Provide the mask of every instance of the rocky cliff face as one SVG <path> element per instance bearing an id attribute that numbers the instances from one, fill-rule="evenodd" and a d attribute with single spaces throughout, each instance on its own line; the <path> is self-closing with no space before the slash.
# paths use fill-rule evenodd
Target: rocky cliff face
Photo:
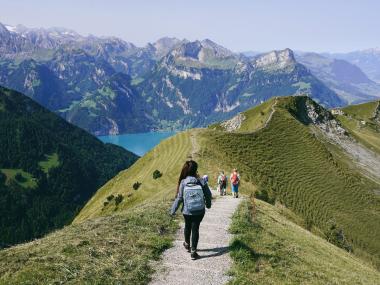
<path id="1" fill-rule="evenodd" d="M 296 64 L 296 61 L 294 57 L 293 51 L 289 49 L 284 49 L 286 50 L 277 51 L 273 51 L 258 57 L 253 61 L 254 66 L 258 68 L 271 69 L 281 69 L 287 67 L 287 66 Z"/>
<path id="2" fill-rule="evenodd" d="M 378 105 L 374 113 L 374 120 L 378 123 L 380 124 L 380 100 L 378 104 Z"/>

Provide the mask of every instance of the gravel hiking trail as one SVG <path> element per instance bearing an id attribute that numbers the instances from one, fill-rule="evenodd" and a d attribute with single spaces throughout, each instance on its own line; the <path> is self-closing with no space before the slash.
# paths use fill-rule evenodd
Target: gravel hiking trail
<path id="1" fill-rule="evenodd" d="M 231 218 L 237 207 L 243 198 L 236 199 L 231 196 L 216 197 L 213 201 L 211 209 L 207 209 L 203 220 L 200 227 L 200 237 L 198 247 L 198 254 L 202 257 L 197 260 L 191 260 L 190 255 L 183 246 L 184 236 L 183 238 L 184 223 L 181 227 L 176 236 L 173 247 L 165 251 L 161 260 L 156 263 L 157 270 L 150 285 L 175 285 L 179 284 L 184 285 L 189 284 L 205 285 L 218 284 L 218 285 L 227 283 L 231 277 L 227 275 L 232 263 L 229 253 L 229 244 L 232 237 L 228 230 L 231 222 Z M 218 195 L 217 191 L 212 191 L 213 197 Z"/>

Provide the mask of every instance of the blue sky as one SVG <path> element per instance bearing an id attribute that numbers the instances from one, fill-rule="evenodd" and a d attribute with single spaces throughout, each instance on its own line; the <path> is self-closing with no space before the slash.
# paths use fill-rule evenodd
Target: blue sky
<path id="1" fill-rule="evenodd" d="M 218 0 L 155 0 L 138 1 L 120 0 L 17 0 L 0 0 L 0 22 L 14 25 L 21 24 L 30 27 L 46 27 L 59 26 L 73 29 L 82 34 L 87 34 L 117 36 L 141 46 L 164 36 L 173 36 L 191 40 L 208 38 L 235 51 L 245 51 L 249 50 L 264 51 L 288 47 L 297 50 L 343 52 L 380 46 L 380 16 L 380 0 L 320 0 L 316 1 L 306 0 L 236 0 L 230 1 Z"/>

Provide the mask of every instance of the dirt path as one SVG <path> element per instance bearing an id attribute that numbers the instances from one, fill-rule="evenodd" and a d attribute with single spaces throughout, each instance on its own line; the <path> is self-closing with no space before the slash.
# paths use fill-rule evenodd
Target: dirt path
<path id="1" fill-rule="evenodd" d="M 195 156 L 199 153 L 200 147 L 198 143 L 196 138 L 197 134 L 197 131 L 193 131 L 190 136 L 191 144 L 192 144 L 192 148 L 191 153 L 190 153 L 188 158 L 195 160 Z"/>
<path id="2" fill-rule="evenodd" d="M 273 105 L 272 103 L 271 109 L 271 112 L 263 127 L 261 128 L 266 128 L 268 124 L 271 120 L 273 115 L 275 112 L 275 108 L 277 105 L 278 101 L 278 97 L 275 97 L 275 101 Z"/>
<path id="3" fill-rule="evenodd" d="M 173 247 L 164 252 L 163 257 L 158 270 L 154 276 L 151 285 L 175 285 L 179 284 L 183 285 L 190 284 L 205 285 L 218 284 L 218 285 L 227 283 L 230 277 L 226 275 L 231 265 L 231 260 L 229 254 L 229 243 L 231 236 L 228 231 L 232 216 L 242 199 L 235 199 L 230 196 L 224 196 L 214 200 L 211 209 L 207 211 L 200 228 L 200 238 L 198 248 L 198 252 L 202 259 L 191 261 L 190 254 L 183 248 L 183 223 L 177 234 Z M 217 192 L 213 191 L 213 195 L 217 195 Z"/>

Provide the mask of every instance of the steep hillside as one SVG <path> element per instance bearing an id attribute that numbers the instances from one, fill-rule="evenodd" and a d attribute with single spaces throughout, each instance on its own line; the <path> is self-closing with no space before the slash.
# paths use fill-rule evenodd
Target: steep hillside
<path id="1" fill-rule="evenodd" d="M 297 60 L 311 70 L 314 75 L 325 83 L 329 88 L 333 90 L 341 97 L 350 104 L 374 100 L 380 96 L 380 85 L 377 83 L 369 79 L 365 73 L 357 66 L 347 61 L 340 59 L 328 58 L 316 53 L 297 53 L 296 58 Z"/>
<path id="2" fill-rule="evenodd" d="M 251 60 L 243 61 L 231 52 L 207 41 L 207 45 L 203 42 L 188 42 L 175 49 L 162 59 L 151 73 L 147 75 L 147 79 L 136 87 L 151 107 L 154 118 L 162 125 L 182 126 L 189 127 L 203 126 L 212 122 L 228 118 L 239 112 L 261 103 L 272 97 L 299 94 L 307 94 L 325 106 L 338 106 L 343 104 L 342 100 L 315 77 L 302 65 L 296 61 L 291 50 L 274 51 L 259 56 Z"/>
<path id="3" fill-rule="evenodd" d="M 136 160 L 137 156 L 117 146 L 103 143 L 84 131 L 67 123 L 61 118 L 45 109 L 24 95 L 8 89 L 0 88 L 0 206 L 0 222 L 1 226 L 0 241 L 1 247 L 39 237 L 54 229 L 59 228 L 71 222 L 75 215 L 98 188 L 120 171 L 128 167 Z"/>

